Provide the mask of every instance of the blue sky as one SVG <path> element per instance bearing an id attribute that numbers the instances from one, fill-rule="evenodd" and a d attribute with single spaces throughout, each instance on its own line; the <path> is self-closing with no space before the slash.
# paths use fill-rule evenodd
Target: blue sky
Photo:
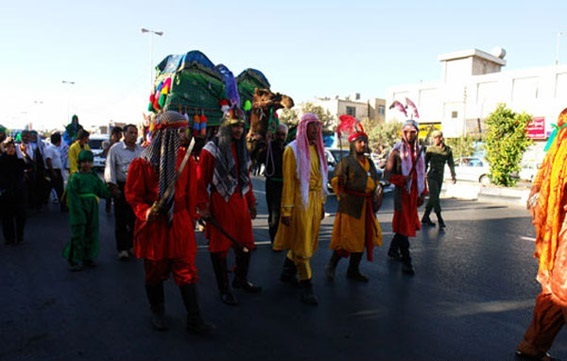
<path id="1" fill-rule="evenodd" d="M 384 97 L 388 88 L 395 85 L 439 81 L 441 68 L 438 58 L 439 54 L 474 48 L 488 52 L 498 45 L 506 50 L 507 70 L 551 65 L 555 61 L 558 32 L 566 33 L 560 39 L 559 55 L 561 63 L 567 62 L 567 1 L 559 0 L 476 1 L 472 2 L 445 1 L 315 0 L 259 1 L 255 0 L 179 1 L 54 0 L 47 2 L 22 0 L 10 4 L 9 11 L 0 11 L 0 38 L 2 65 L 0 69 L 0 103 L 3 109 L 0 123 L 12 127 L 20 127 L 31 121 L 36 129 L 45 126 L 62 128 L 68 121 L 68 115 L 76 113 L 84 125 L 105 124 L 110 120 L 138 123 L 146 109 L 150 83 L 150 44 L 154 66 L 169 54 L 181 54 L 191 50 L 200 50 L 216 64 L 223 63 L 236 75 L 246 68 L 256 68 L 265 74 L 274 90 L 290 95 L 298 102 L 307 101 L 316 96 L 342 96 L 358 92 L 363 98 Z M 164 32 L 162 38 L 141 33 L 141 27 Z"/>

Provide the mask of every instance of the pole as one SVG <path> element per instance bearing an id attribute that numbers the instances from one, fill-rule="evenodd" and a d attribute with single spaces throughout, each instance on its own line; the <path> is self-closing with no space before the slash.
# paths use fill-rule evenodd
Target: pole
<path id="1" fill-rule="evenodd" d="M 555 65 L 558 65 L 559 63 L 559 57 L 560 43 L 560 39 L 563 34 L 563 32 L 559 32 L 557 33 L 556 46 L 556 50 Z"/>
<path id="2" fill-rule="evenodd" d="M 150 49 L 149 62 L 150 60 L 150 90 L 153 91 L 153 86 L 154 82 L 153 75 L 153 35 L 161 36 L 165 33 L 162 31 L 155 31 L 150 29 L 142 28 L 141 27 L 141 32 L 144 33 L 149 33 Z"/>

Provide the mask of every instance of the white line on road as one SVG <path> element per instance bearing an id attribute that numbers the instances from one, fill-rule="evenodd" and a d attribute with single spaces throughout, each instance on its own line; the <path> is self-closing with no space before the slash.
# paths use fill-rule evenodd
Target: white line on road
<path id="1" fill-rule="evenodd" d="M 533 237 L 529 237 L 521 236 L 520 238 L 523 240 L 532 241 L 530 242 L 535 242 L 536 239 Z"/>

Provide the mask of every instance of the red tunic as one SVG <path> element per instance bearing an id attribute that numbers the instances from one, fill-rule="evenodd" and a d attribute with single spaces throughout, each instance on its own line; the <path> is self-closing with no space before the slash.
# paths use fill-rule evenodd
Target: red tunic
<path id="1" fill-rule="evenodd" d="M 401 209 L 395 209 L 393 214 L 392 227 L 393 232 L 410 237 L 416 237 L 416 231 L 421 229 L 421 225 L 418 213 L 418 202 L 417 177 L 414 171 L 412 178 L 412 184 L 409 194 L 405 188 L 404 175 L 392 175 L 389 181 L 398 188 L 397 190 L 401 195 L 400 204 L 401 202 Z"/>
<path id="2" fill-rule="evenodd" d="M 255 197 L 253 193 L 251 181 L 249 191 L 243 196 L 239 186 L 237 186 L 234 192 L 227 201 L 216 191 L 213 188 L 209 198 L 209 185 L 211 185 L 216 165 L 216 158 L 208 151 L 204 149 L 200 152 L 200 157 L 197 174 L 198 183 L 197 206 L 201 209 L 205 209 L 208 205 L 211 216 L 226 232 L 241 244 L 251 250 L 255 248 L 252 227 L 252 222 L 249 210 L 249 205 L 255 206 Z M 205 235 L 209 240 L 209 248 L 210 252 L 226 252 L 233 246 L 232 242 L 213 226 L 208 224 L 205 229 Z M 239 166 L 237 160 L 235 147 L 233 143 L 232 151 L 236 164 L 237 170 Z"/>
<path id="3" fill-rule="evenodd" d="M 394 154 L 395 164 L 392 170 L 394 173 L 389 176 L 389 181 L 396 186 L 394 193 L 394 211 L 392 223 L 393 232 L 405 236 L 412 237 L 416 237 L 416 231 L 421 229 L 421 224 L 418 213 L 418 202 L 420 195 L 418 192 L 418 178 L 416 170 L 411 172 L 412 180 L 409 193 L 406 188 L 405 177 L 401 172 L 401 166 L 398 165 L 402 162 L 399 154 Z M 412 154 L 411 164 L 414 164 L 419 160 Z M 423 194 L 427 194 L 427 189 L 424 178 L 424 187 Z M 421 153 L 418 156 L 423 157 Z"/>
<path id="4" fill-rule="evenodd" d="M 146 212 L 158 198 L 158 177 L 155 170 L 146 159 L 136 158 L 130 165 L 125 190 L 125 198 L 131 206 L 136 216 L 134 235 L 134 252 L 137 257 L 154 261 L 168 259 L 188 258 L 193 263 L 197 249 L 194 228 L 194 224 L 196 217 L 195 209 L 196 193 L 196 182 L 190 180 L 196 179 L 196 163 L 190 158 L 183 171 L 177 179 L 175 187 L 173 220 L 171 226 L 168 225 L 166 215 L 161 215 L 154 221 L 146 222 Z M 185 154 L 185 149 L 179 149 L 177 156 L 177 166 L 178 168 Z"/>

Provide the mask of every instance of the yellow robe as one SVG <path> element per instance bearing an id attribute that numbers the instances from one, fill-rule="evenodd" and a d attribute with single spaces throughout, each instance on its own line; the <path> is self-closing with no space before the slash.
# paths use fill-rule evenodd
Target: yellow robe
<path id="1" fill-rule="evenodd" d="M 343 250 L 352 253 L 360 253 L 364 252 L 365 246 L 365 228 L 367 202 L 364 202 L 360 218 L 356 218 L 343 213 L 336 212 L 331 241 L 329 247 L 331 250 Z M 374 245 L 382 246 L 382 232 L 378 221 L 375 216 L 373 219 L 373 226 L 372 241 Z M 339 178 L 336 176 L 331 179 L 331 184 L 338 200 L 340 201 Z M 378 183 L 371 177 L 367 177 L 367 181 L 365 193 L 373 192 Z M 363 163 L 359 163 L 365 171 L 369 172 L 370 166 L 368 162 Z"/>
<path id="2" fill-rule="evenodd" d="M 315 146 L 309 146 L 310 160 L 309 201 L 305 208 L 302 202 L 295 155 L 292 148 L 288 146 L 284 151 L 283 160 L 283 186 L 281 206 L 281 217 L 291 216 L 291 225 L 287 226 L 280 223 L 273 247 L 274 250 L 289 250 L 297 257 L 307 259 L 311 258 L 318 245 L 320 224 L 323 213 L 323 205 L 326 199 L 323 187 L 318 155 Z"/>

